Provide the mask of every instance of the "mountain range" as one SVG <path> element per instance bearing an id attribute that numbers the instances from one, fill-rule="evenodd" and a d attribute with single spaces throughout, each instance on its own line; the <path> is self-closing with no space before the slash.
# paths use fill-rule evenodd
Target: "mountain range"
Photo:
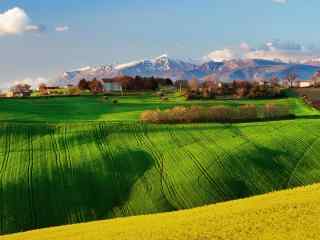
<path id="1" fill-rule="evenodd" d="M 136 76 L 170 78 L 173 80 L 198 78 L 202 80 L 215 78 L 226 82 L 234 80 L 253 80 L 262 78 L 267 79 L 273 77 L 277 77 L 283 80 L 290 73 L 295 73 L 300 80 L 308 80 L 318 71 L 320 71 L 320 61 L 304 62 L 285 62 L 277 60 L 251 59 L 237 59 L 221 61 L 208 60 L 200 63 L 193 61 L 174 59 L 166 55 L 163 55 L 156 58 L 143 60 L 117 65 L 104 65 L 96 67 L 86 67 L 66 72 L 56 79 L 52 84 L 59 85 L 77 84 L 83 78 L 87 80 L 109 78 L 115 77 L 121 75 Z"/>

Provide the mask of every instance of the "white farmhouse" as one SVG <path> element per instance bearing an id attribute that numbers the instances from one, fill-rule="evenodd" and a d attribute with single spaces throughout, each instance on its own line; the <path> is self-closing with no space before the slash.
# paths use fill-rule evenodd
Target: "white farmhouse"
<path id="1" fill-rule="evenodd" d="M 122 90 L 122 88 L 121 83 L 113 79 L 103 79 L 103 87 L 105 92 L 121 92 Z"/>

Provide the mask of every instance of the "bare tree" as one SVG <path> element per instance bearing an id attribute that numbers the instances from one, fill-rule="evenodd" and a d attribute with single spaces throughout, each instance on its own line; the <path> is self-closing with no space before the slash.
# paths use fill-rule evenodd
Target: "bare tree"
<path id="1" fill-rule="evenodd" d="M 81 79 L 78 84 L 78 88 L 81 90 L 90 90 L 89 86 L 89 82 L 85 79 Z"/>
<path id="2" fill-rule="evenodd" d="M 39 90 L 40 95 L 48 95 L 48 88 L 46 84 L 42 83 L 40 83 L 38 88 Z"/>
<path id="3" fill-rule="evenodd" d="M 23 96 L 30 96 L 32 92 L 31 85 L 25 84 L 17 84 L 11 88 L 11 91 L 14 92 L 14 95 Z"/>
<path id="4" fill-rule="evenodd" d="M 193 78 L 193 79 L 189 81 L 189 86 L 192 92 L 193 91 L 198 91 L 199 87 L 199 83 L 197 79 L 195 78 Z"/>
<path id="5" fill-rule="evenodd" d="M 317 71 L 312 78 L 314 86 L 315 87 L 320 87 L 320 71 Z"/>
<path id="6" fill-rule="evenodd" d="M 289 84 L 289 87 L 292 88 L 294 84 L 294 83 L 296 80 L 298 76 L 296 75 L 298 74 L 293 73 L 289 73 L 287 77 L 287 80 Z"/>
<path id="7" fill-rule="evenodd" d="M 275 87 L 279 86 L 280 81 L 278 77 L 273 76 L 270 80 L 271 86 Z"/>
<path id="8" fill-rule="evenodd" d="M 96 80 L 98 79 L 93 79 L 93 80 L 89 82 L 89 86 L 90 90 L 91 91 L 93 95 L 97 95 L 99 93 L 103 92 L 103 86 L 101 82 L 102 81 Z"/>

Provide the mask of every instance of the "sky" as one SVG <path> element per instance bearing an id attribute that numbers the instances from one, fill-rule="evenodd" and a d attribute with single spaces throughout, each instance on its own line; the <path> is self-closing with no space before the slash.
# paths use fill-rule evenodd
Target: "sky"
<path id="1" fill-rule="evenodd" d="M 164 54 L 177 58 L 205 59 L 205 57 L 216 60 L 241 56 L 282 56 L 287 52 L 298 57 L 320 53 L 319 9 L 320 5 L 320 0 L 163 0 L 159 1 L 151 0 L 92 0 L 88 1 L 68 0 L 41 1 L 36 0 L 0 0 L 0 84 L 11 84 L 12 82 L 25 80 L 44 81 L 55 77 L 66 71 L 89 65 L 114 64 L 140 59 L 155 57 Z"/>

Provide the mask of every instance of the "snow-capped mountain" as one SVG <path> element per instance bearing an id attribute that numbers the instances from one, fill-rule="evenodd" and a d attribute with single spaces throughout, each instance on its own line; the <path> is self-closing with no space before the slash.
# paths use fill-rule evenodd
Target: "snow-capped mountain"
<path id="1" fill-rule="evenodd" d="M 154 59 L 137 61 L 135 62 L 119 65 L 114 68 L 124 75 L 135 76 L 139 75 L 144 76 L 170 77 L 176 79 L 183 75 L 185 72 L 194 70 L 197 66 L 191 63 L 185 62 L 181 60 L 171 59 L 166 55 L 162 55 Z"/>
<path id="2" fill-rule="evenodd" d="M 173 59 L 166 55 L 162 55 L 156 58 L 130 62 L 118 65 L 104 65 L 96 67 L 90 67 L 90 66 L 66 72 L 55 81 L 52 82 L 52 85 L 61 85 L 76 84 L 82 79 L 91 80 L 95 78 L 98 79 L 111 78 L 121 75 L 136 76 L 170 78 L 174 80 L 181 79 L 189 80 L 195 77 L 199 79 L 207 79 L 213 76 L 224 81 L 241 80 L 253 80 L 257 78 L 269 78 L 273 76 L 284 78 L 290 73 L 296 73 L 301 80 L 310 79 L 316 72 L 320 70 L 320 63 L 318 58 L 311 62 L 297 63 L 289 63 L 277 61 L 258 59 L 234 59 L 218 62 L 210 60 L 202 63 L 196 63 L 193 61 L 188 61 Z"/>
<path id="3" fill-rule="evenodd" d="M 106 66 L 91 67 L 89 66 L 70 71 L 63 73 L 63 75 L 52 82 L 52 85 L 57 85 L 62 86 L 70 84 L 76 84 L 82 79 L 84 79 L 91 80 L 95 78 L 98 79 L 109 78 L 117 76 L 120 74 L 112 65 L 104 65 Z"/>
<path id="4" fill-rule="evenodd" d="M 191 77 L 185 74 L 191 72 L 199 67 L 192 63 L 180 60 L 170 58 L 166 55 L 162 55 L 154 59 L 149 59 L 131 62 L 123 64 L 117 65 L 106 65 L 95 67 L 86 67 L 70 71 L 63 73 L 61 77 L 60 77 L 51 84 L 60 85 L 76 84 L 82 79 L 91 80 L 95 78 L 97 79 L 110 78 L 121 75 L 136 76 L 141 75 L 139 76 L 152 77 L 150 76 L 171 78 L 174 80 L 187 78 Z"/>

